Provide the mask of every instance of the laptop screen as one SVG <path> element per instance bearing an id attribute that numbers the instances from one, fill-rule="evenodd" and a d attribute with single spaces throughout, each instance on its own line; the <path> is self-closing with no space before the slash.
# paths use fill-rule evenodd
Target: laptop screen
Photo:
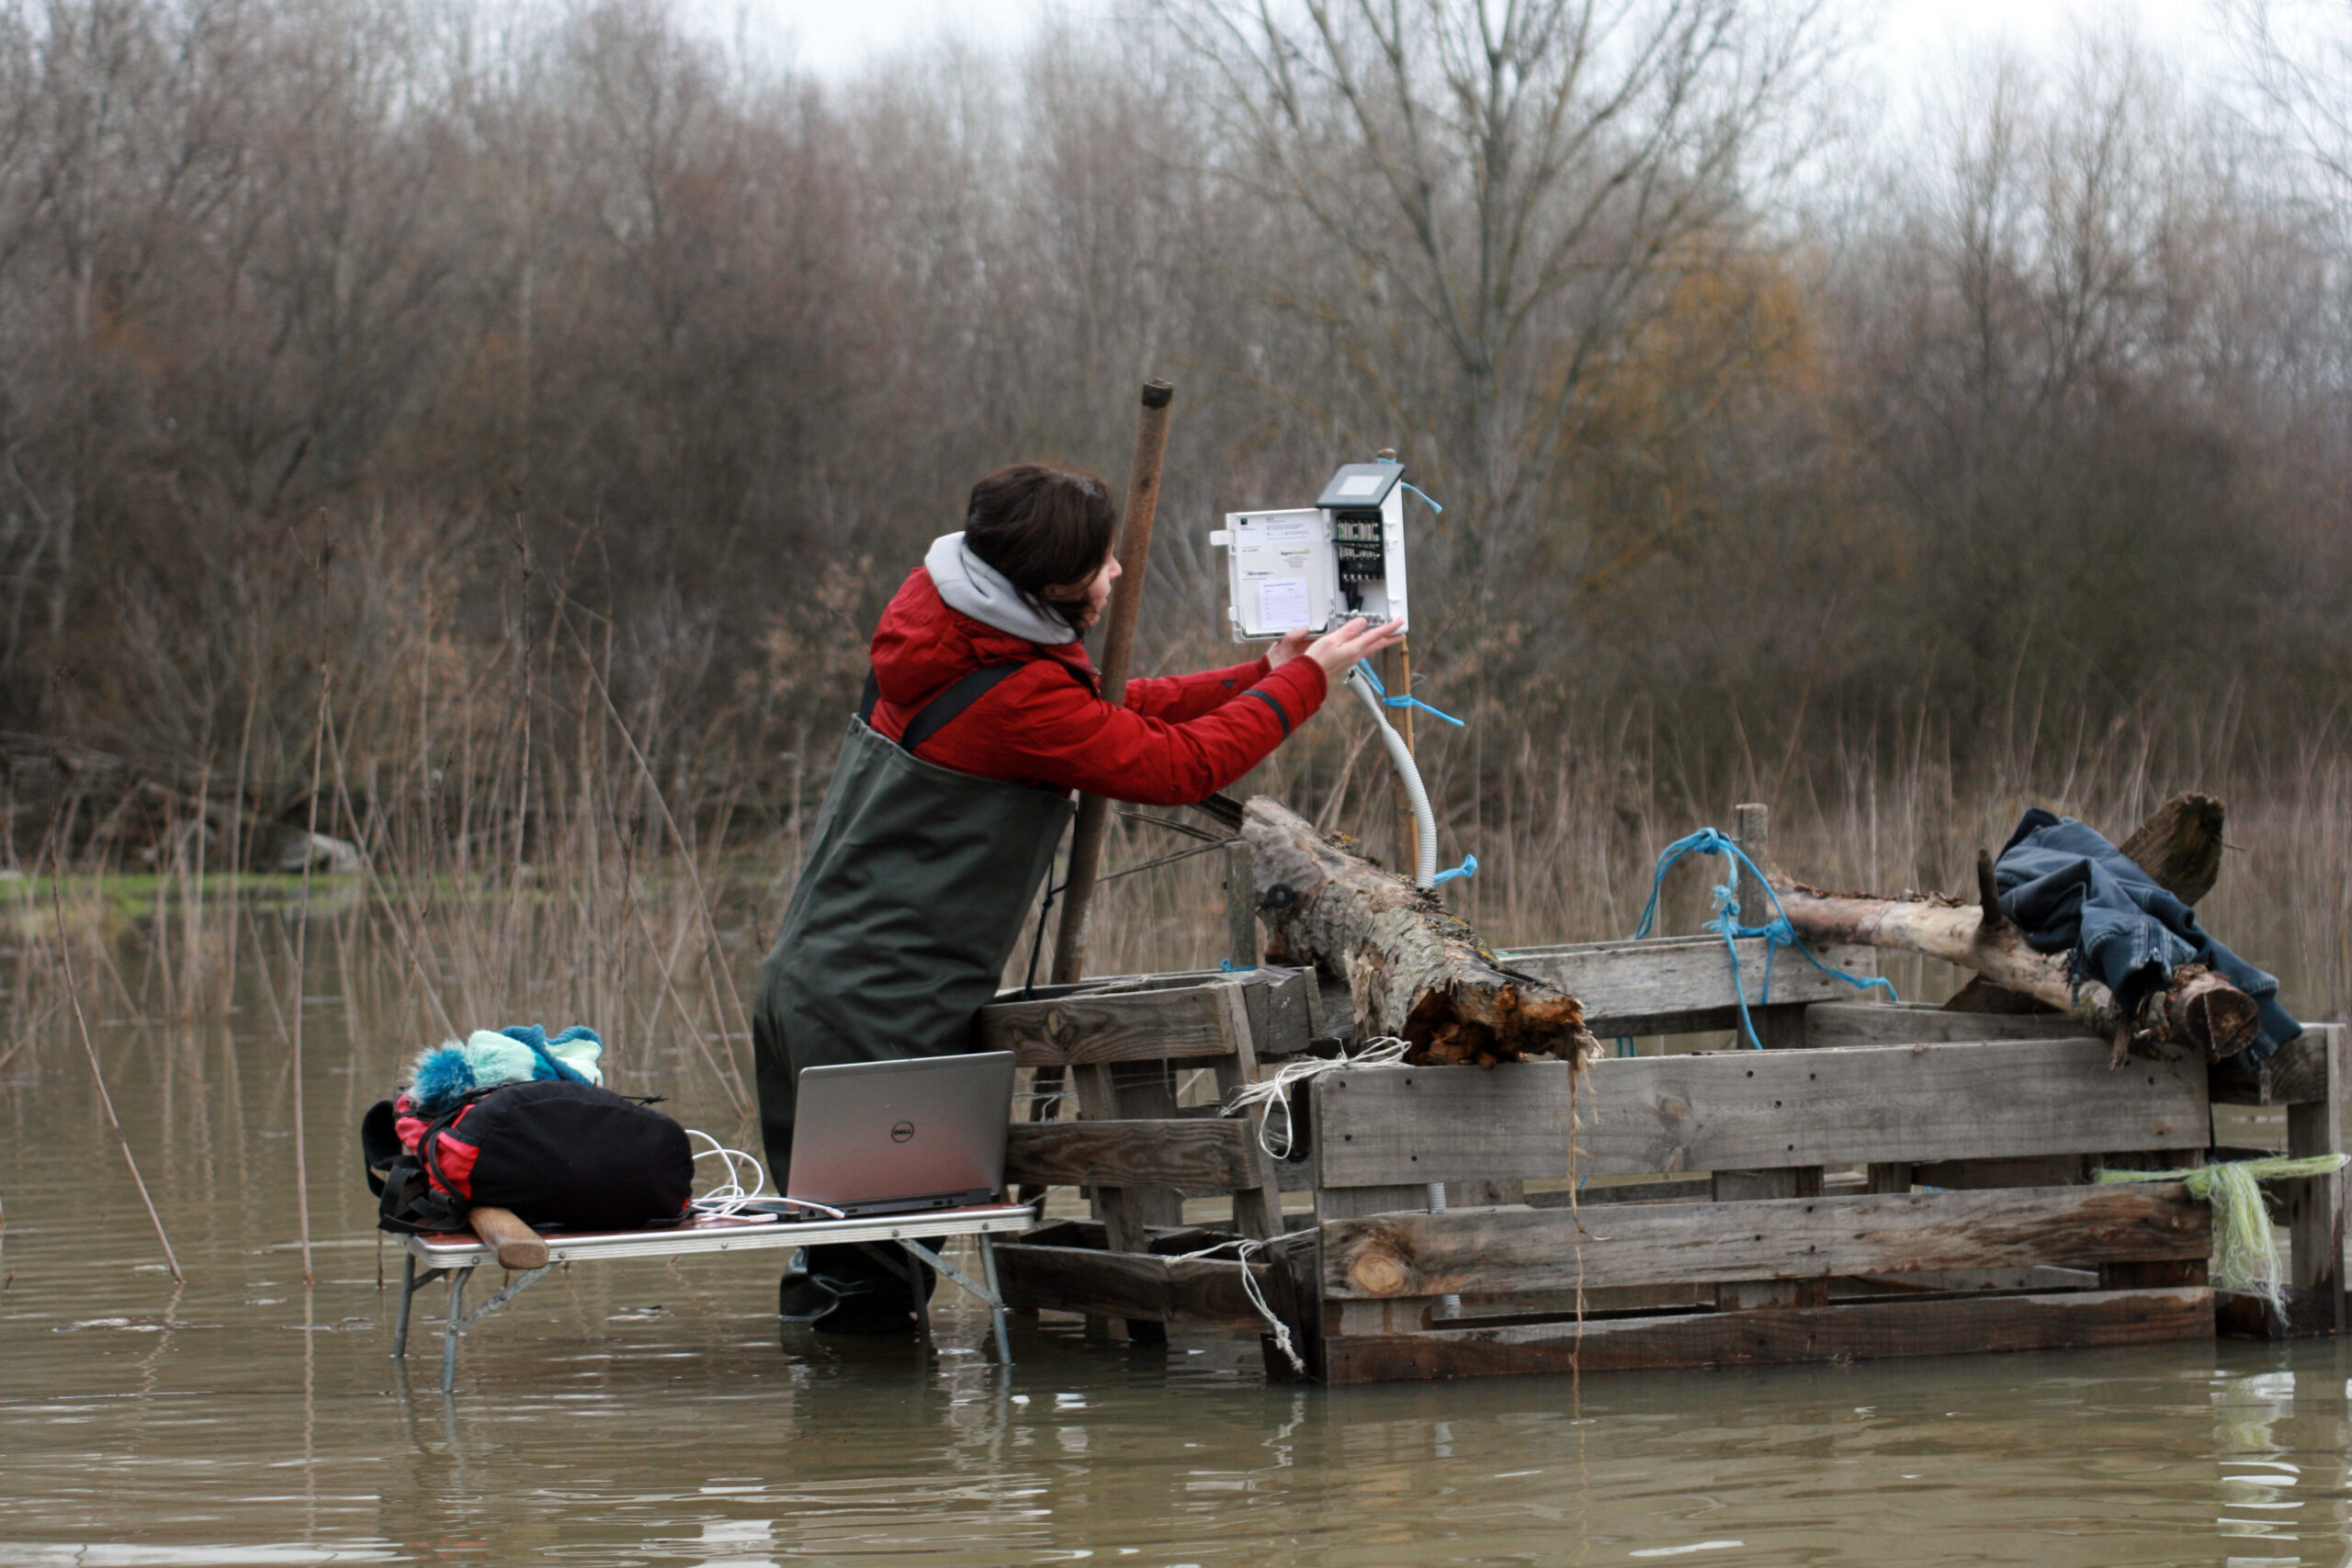
<path id="1" fill-rule="evenodd" d="M 852 1214 L 986 1202 L 1001 1190 L 1014 1077 L 1014 1056 L 1010 1051 L 809 1067 L 800 1071 L 789 1172 L 783 1190 L 792 1198 L 822 1203 Z"/>

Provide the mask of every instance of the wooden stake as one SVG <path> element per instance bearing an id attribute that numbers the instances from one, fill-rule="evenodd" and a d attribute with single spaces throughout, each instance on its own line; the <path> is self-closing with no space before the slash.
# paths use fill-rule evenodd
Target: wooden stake
<path id="1" fill-rule="evenodd" d="M 1419 865 L 1419 824 L 1404 779 L 1392 772 L 1391 797 L 1396 829 L 1394 840 L 1396 857 L 1395 869 L 1409 878 L 1417 874 Z M 1409 694 L 1412 676 L 1408 640 L 1381 654 L 1383 684 L 1392 695 Z M 1416 754 L 1413 712 L 1409 705 L 1387 709 L 1392 727 L 1396 730 L 1408 755 Z"/>
<path id="2" fill-rule="evenodd" d="M 1125 513 L 1117 551 L 1124 569 L 1110 603 L 1101 670 L 1102 699 L 1115 706 L 1122 703 L 1148 567 L 1173 387 L 1169 382 L 1152 380 L 1142 388 L 1139 424 L 1125 501 Z M 1083 977 L 1086 926 L 1098 868 L 1109 803 L 1103 797 L 1089 795 L 1081 797 L 1072 834 L 1069 861 L 1051 977 L 1054 984 L 1072 983 Z"/>

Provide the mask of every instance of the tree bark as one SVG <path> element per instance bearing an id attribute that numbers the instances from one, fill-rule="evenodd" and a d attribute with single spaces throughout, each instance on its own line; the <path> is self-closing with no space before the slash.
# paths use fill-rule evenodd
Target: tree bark
<path id="1" fill-rule="evenodd" d="M 2213 1061 L 2235 1055 L 2256 1039 L 2258 1020 L 2254 1000 L 2200 964 L 2177 967 L 2165 988 L 2151 995 L 2132 1016 L 2125 1016 L 2111 992 L 2098 981 L 2071 979 L 2064 955 L 2035 952 L 2009 922 L 1987 920 L 1984 908 L 1959 904 L 1826 895 L 1789 885 L 1779 888 L 1783 908 L 1796 931 L 1811 943 L 1854 942 L 1916 952 L 1974 970 L 1989 982 L 2043 1002 L 2079 1020 L 2088 1031 L 2115 1041 L 2119 1065 L 2130 1042 L 2146 1040 L 2193 1044 Z"/>
<path id="2" fill-rule="evenodd" d="M 2218 878 L 2223 843 L 2222 836 L 2226 808 L 2218 797 L 2190 791 L 2169 798 L 2118 844 L 2122 853 L 2184 903 L 2193 906 L 2209 893 Z M 1993 1014 L 2044 1011 L 2039 1001 L 1980 977 L 1972 980 L 1944 1004 L 1944 1010 Z"/>
<path id="3" fill-rule="evenodd" d="M 1598 1050 L 1577 998 L 1501 966 L 1467 924 L 1444 910 L 1433 895 L 1370 862 L 1272 799 L 1260 795 L 1249 803 L 1241 830 L 1253 850 L 1254 875 L 1272 962 L 1317 966 L 1347 981 L 1365 1034 L 1402 1037 L 1412 1048 L 1407 1060 L 1418 1064 L 1492 1064 L 1549 1055 L 1582 1062 Z"/>

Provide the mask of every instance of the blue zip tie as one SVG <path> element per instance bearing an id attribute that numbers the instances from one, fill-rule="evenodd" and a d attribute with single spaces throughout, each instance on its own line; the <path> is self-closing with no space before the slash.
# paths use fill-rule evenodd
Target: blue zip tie
<path id="1" fill-rule="evenodd" d="M 1713 828 L 1704 828 L 1669 845 L 1661 854 L 1655 869 L 1652 891 L 1634 937 L 1636 941 L 1651 935 L 1665 876 L 1675 862 L 1691 852 L 1726 856 L 1732 863 L 1732 877 L 1713 887 L 1714 918 L 1702 922 L 1702 929 L 1724 935 L 1742 1029 L 1751 1048 L 1761 1048 L 1747 1003 L 1736 942 L 1741 938 L 1763 938 L 1767 943 L 1764 980 L 1758 1006 L 1769 1005 L 1773 959 L 1779 947 L 1792 946 L 1820 971 L 1858 989 L 1883 988 L 1890 1001 L 1900 1001 L 1894 985 L 1883 976 L 1860 977 L 1826 964 L 1796 932 L 1773 888 L 1753 861 L 1735 841 Z M 1739 924 L 1740 908 L 1736 891 L 1736 871 L 1743 866 L 1764 890 L 1774 909 L 1774 918 L 1764 925 L 1752 927 Z M 1634 1055 L 1633 1039 L 1621 1037 L 1617 1043 L 1620 1056 Z"/>
<path id="2" fill-rule="evenodd" d="M 1442 513 L 1444 508 L 1423 491 L 1409 482 L 1399 480 L 1400 487 L 1419 497 L 1435 512 Z"/>
<path id="3" fill-rule="evenodd" d="M 1467 722 L 1443 712 L 1409 694 L 1391 695 L 1387 694 L 1377 674 L 1371 669 L 1368 660 L 1355 665 L 1374 690 L 1382 705 L 1392 708 L 1418 708 L 1459 728 L 1465 728 Z"/>
<path id="4" fill-rule="evenodd" d="M 1466 854 L 1461 866 L 1440 872 L 1433 878 L 1432 886 L 1458 877 L 1465 878 L 1475 876 L 1479 869 L 1476 854 Z"/>

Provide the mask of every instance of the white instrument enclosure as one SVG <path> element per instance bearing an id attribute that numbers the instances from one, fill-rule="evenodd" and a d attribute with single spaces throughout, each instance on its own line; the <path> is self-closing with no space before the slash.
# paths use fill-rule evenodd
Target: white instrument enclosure
<path id="1" fill-rule="evenodd" d="M 1318 635 L 1358 616 L 1374 623 L 1408 620 L 1403 513 L 1405 486 L 1392 480 L 1378 504 L 1383 576 L 1352 583 L 1352 598 L 1342 586 L 1334 529 L 1337 513 L 1357 509 L 1329 506 L 1227 513 L 1224 529 L 1210 534 L 1210 544 L 1227 549 L 1230 621 L 1235 642 L 1273 640 L 1302 626 Z"/>

